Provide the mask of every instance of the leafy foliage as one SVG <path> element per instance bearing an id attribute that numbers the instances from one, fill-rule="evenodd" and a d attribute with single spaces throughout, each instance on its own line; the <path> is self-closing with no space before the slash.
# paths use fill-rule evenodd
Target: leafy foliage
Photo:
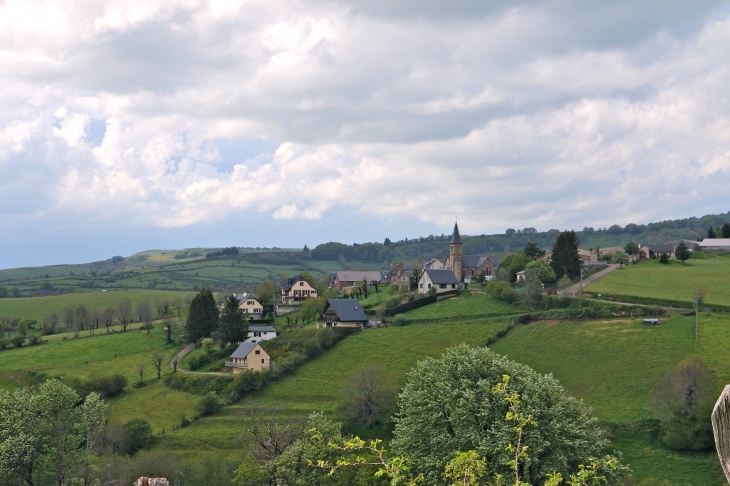
<path id="1" fill-rule="evenodd" d="M 474 450 L 486 458 L 488 470 L 507 475 L 511 469 L 506 464 L 515 458 L 507 450 L 514 437 L 514 427 L 503 419 L 511 408 L 495 388 L 505 374 L 511 376 L 510 386 L 520 397 L 521 413 L 531 417 L 539 426 L 525 430 L 523 444 L 529 448 L 529 459 L 520 463 L 520 476 L 524 481 L 536 482 L 550 473 L 559 473 L 566 477 L 577 471 L 580 464 L 588 464 L 591 457 L 597 457 L 607 444 L 604 434 L 582 403 L 567 395 L 554 378 L 536 373 L 529 368 L 497 355 L 488 349 L 461 345 L 449 349 L 440 360 L 429 358 L 419 363 L 418 368 L 409 375 L 407 384 L 400 395 L 399 411 L 396 417 L 395 437 L 391 445 L 397 454 L 408 457 L 414 471 L 424 474 L 427 484 L 445 484 L 444 468 L 457 451 Z"/>

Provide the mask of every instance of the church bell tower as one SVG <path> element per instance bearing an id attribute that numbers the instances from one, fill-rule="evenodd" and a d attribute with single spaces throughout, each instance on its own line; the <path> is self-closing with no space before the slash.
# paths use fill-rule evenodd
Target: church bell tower
<path id="1" fill-rule="evenodd" d="M 459 282 L 462 282 L 462 243 L 459 232 L 457 223 L 456 222 L 450 242 L 450 259 L 453 272 Z"/>

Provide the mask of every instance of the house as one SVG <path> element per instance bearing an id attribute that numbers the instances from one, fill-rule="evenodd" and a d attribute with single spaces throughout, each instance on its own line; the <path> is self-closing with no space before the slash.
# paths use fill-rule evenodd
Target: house
<path id="1" fill-rule="evenodd" d="M 672 244 L 661 244 L 657 245 L 648 245 L 649 258 L 659 258 L 666 254 L 668 258 L 675 258 L 675 253 L 676 245 Z"/>
<path id="2" fill-rule="evenodd" d="M 381 273 L 378 271 L 338 271 L 336 277 L 335 288 L 341 292 L 344 288 L 351 287 L 360 286 L 364 280 L 369 283 L 374 282 L 380 282 L 381 278 Z"/>
<path id="3" fill-rule="evenodd" d="M 583 263 L 594 263 L 599 261 L 599 255 L 593 249 L 589 250 L 579 249 L 578 250 L 578 255 L 581 259 Z M 542 258 L 550 264 L 551 260 L 552 252 L 547 252 Z"/>
<path id="4" fill-rule="evenodd" d="M 239 303 L 239 308 L 245 312 L 247 312 L 251 321 L 261 319 L 263 318 L 263 306 L 256 298 L 249 294 L 245 293 L 240 294 L 234 293 L 234 298 L 235 296 Z"/>
<path id="5" fill-rule="evenodd" d="M 354 299 L 328 299 L 322 314 L 321 318 L 326 328 L 339 327 L 352 327 L 361 328 L 368 324 L 369 320 L 358 300 Z"/>
<path id="6" fill-rule="evenodd" d="M 459 281 L 452 270 L 447 269 L 437 270 L 430 269 L 424 271 L 419 280 L 418 285 L 418 290 L 419 294 L 427 294 L 432 287 L 435 287 L 437 293 L 441 293 L 457 289 L 459 285 Z"/>
<path id="7" fill-rule="evenodd" d="M 438 258 L 433 258 L 433 259 L 421 261 L 417 262 L 417 264 L 422 270 L 431 269 L 444 269 L 444 263 Z"/>
<path id="8" fill-rule="evenodd" d="M 708 252 L 723 253 L 730 252 L 730 238 L 707 238 L 700 242 L 698 247 L 699 251 Z"/>
<path id="9" fill-rule="evenodd" d="M 270 358 L 268 354 L 258 343 L 248 342 L 243 342 L 231 356 L 232 360 L 225 363 L 226 367 L 232 368 L 233 374 L 240 374 L 246 371 L 260 371 L 269 369 L 270 363 Z"/>
<path id="10" fill-rule="evenodd" d="M 402 268 L 396 274 L 392 274 L 390 278 L 389 283 L 399 288 L 400 293 L 401 292 L 410 290 L 413 284 L 414 280 L 413 275 L 409 272 Z"/>
<path id="11" fill-rule="evenodd" d="M 443 264 L 443 269 L 451 270 L 459 282 L 469 279 L 473 276 L 483 274 L 487 277 L 493 276 L 501 263 L 501 258 L 492 256 L 472 255 L 462 255 L 462 243 L 458 228 L 458 224 L 455 224 L 450 243 L 450 252 Z"/>
<path id="12" fill-rule="evenodd" d="M 299 305 L 304 300 L 308 298 L 318 298 L 318 293 L 301 275 L 287 280 L 287 284 L 281 288 L 281 297 L 283 305 Z"/>
<path id="13" fill-rule="evenodd" d="M 247 339 L 243 342 L 249 342 L 254 343 L 269 340 L 276 338 L 277 334 L 276 329 L 270 326 L 260 326 L 254 325 L 249 327 Z"/>
<path id="14" fill-rule="evenodd" d="M 525 270 L 523 270 L 516 273 L 516 282 L 526 281 L 526 275 Z"/>
<path id="15" fill-rule="evenodd" d="M 329 274 L 329 284 L 328 288 L 334 288 L 336 284 L 336 273 L 334 274 Z"/>

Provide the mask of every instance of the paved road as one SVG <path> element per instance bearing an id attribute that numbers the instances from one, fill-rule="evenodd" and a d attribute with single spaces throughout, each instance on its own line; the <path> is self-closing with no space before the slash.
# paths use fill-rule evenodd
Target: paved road
<path id="1" fill-rule="evenodd" d="M 613 271 L 619 268 L 619 264 L 610 264 L 607 268 L 583 280 L 582 286 L 585 287 L 589 284 Z M 567 289 L 567 294 L 572 295 L 581 290 L 581 282 L 572 286 Z"/>

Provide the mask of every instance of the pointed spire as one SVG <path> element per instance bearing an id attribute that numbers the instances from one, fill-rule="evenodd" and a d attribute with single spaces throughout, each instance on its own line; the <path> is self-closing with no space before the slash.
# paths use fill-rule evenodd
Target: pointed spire
<path id="1" fill-rule="evenodd" d="M 454 229 L 452 235 L 450 242 L 452 244 L 462 244 L 458 228 L 458 223 L 455 223 Z"/>

